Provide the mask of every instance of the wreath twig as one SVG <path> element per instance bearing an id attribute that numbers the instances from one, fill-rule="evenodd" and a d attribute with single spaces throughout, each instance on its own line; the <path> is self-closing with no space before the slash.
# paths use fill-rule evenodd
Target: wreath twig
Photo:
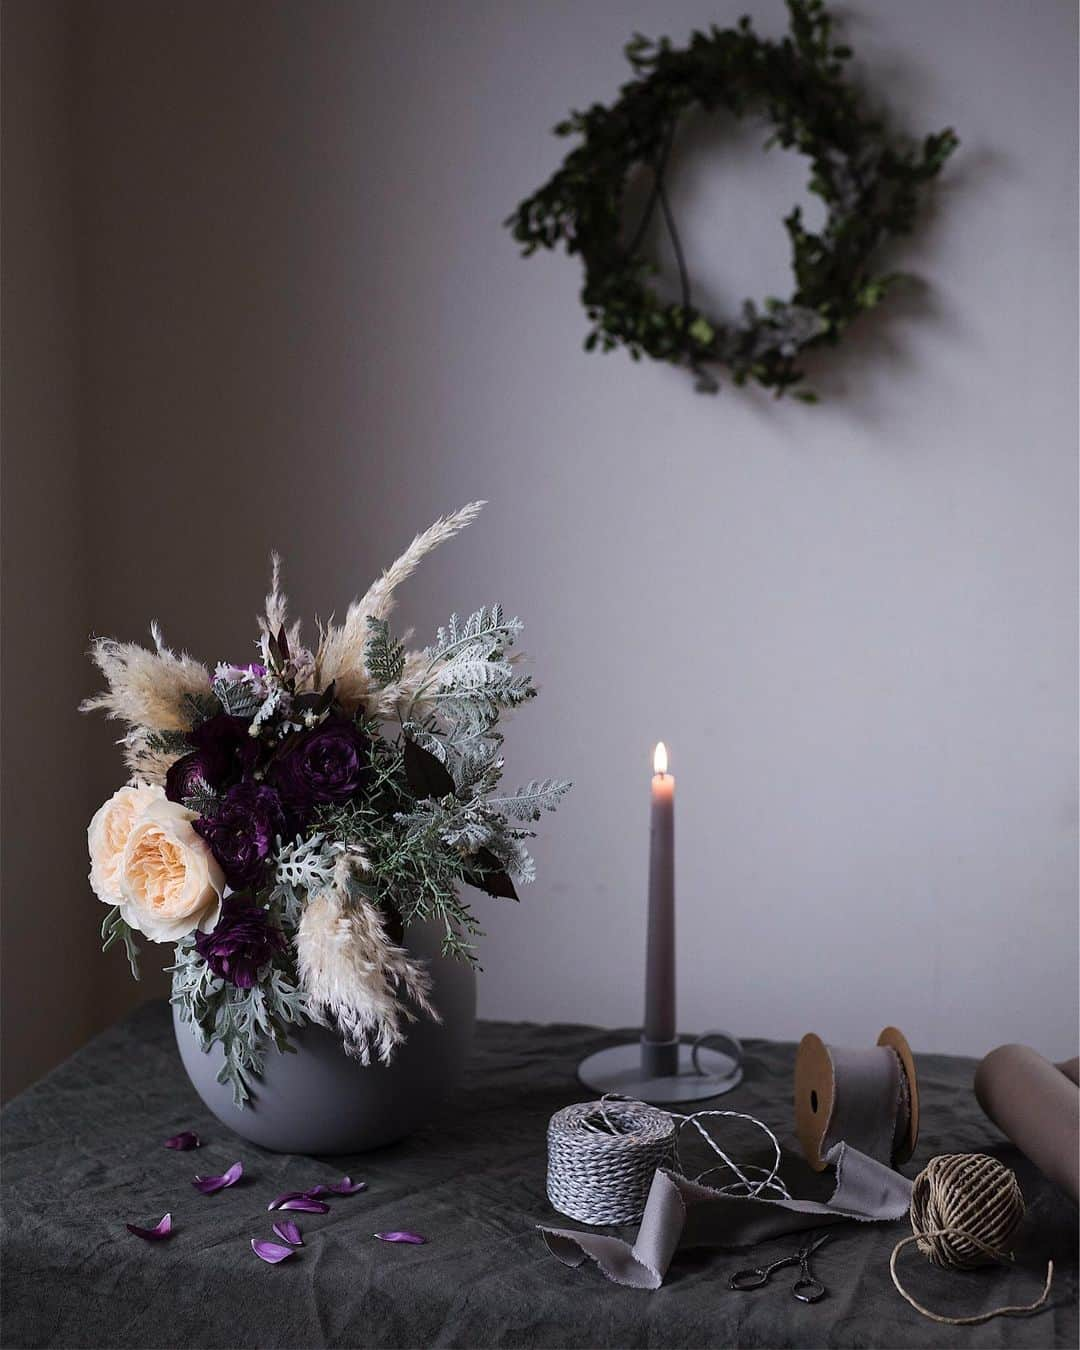
<path id="1" fill-rule="evenodd" d="M 610 107 L 599 104 L 574 112 L 554 129 L 557 135 L 582 137 L 551 179 L 505 221 L 527 257 L 541 247 L 580 255 L 585 269 L 581 298 L 593 326 L 583 342 L 587 351 L 625 346 L 636 361 L 643 355 L 690 368 L 700 391 L 715 392 L 720 385 L 707 366 L 726 366 L 737 386 L 752 380 L 780 396 L 805 378 L 797 359 L 807 349 L 837 342 L 859 314 L 878 305 L 901 274 L 874 272 L 871 257 L 885 238 L 912 230 L 921 187 L 937 175 L 959 141 L 951 128 L 928 136 L 918 148 L 890 139 L 881 120 L 864 114 L 843 70 L 852 50 L 832 42 L 832 21 L 822 0 L 789 0 L 790 34 L 777 42 L 757 37 L 747 16 L 734 28 L 694 32 L 684 50 L 636 34 L 624 51 L 636 75 Z M 763 117 L 774 127 L 765 149 L 775 144 L 798 150 L 812 162 L 808 188 L 825 202 L 828 214 L 819 234 L 806 229 L 798 206 L 783 220 L 791 242 L 795 288 L 789 301 L 769 297 L 760 308 L 748 299 L 738 320 L 718 322 L 693 304 L 690 274 L 666 190 L 665 176 L 679 116 L 692 107 Z M 680 301 L 664 302 L 650 283 L 658 268 L 639 250 L 658 206 L 669 236 L 679 272 Z M 624 199 L 628 182 L 637 166 L 649 166 L 654 177 L 647 205 L 628 243 L 624 237 Z M 817 396 L 803 388 L 794 396 L 813 403 Z"/>

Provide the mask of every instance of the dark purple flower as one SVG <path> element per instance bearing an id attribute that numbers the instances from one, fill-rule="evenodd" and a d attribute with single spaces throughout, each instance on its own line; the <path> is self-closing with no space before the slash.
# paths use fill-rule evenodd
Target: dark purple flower
<path id="1" fill-rule="evenodd" d="M 242 718 L 222 713 L 208 719 L 188 734 L 187 739 L 194 749 L 173 763 L 167 772 L 165 788 L 167 799 L 182 802 L 201 782 L 212 789 L 220 791 L 237 782 L 257 766 L 261 745 L 248 733 L 249 722 Z"/>
<path id="2" fill-rule="evenodd" d="M 359 793 L 369 778 L 368 740 L 353 722 L 341 717 L 330 717 L 318 726 L 300 735 L 272 765 L 268 775 L 277 787 L 287 808 L 302 818 L 318 805 L 344 803 Z"/>
<path id="3" fill-rule="evenodd" d="M 214 753 L 198 750 L 189 753 L 174 761 L 167 771 L 165 782 L 165 793 L 169 800 L 181 803 L 201 788 L 217 788 L 227 774 L 227 766 L 220 756 Z"/>
<path id="4" fill-rule="evenodd" d="M 274 789 L 250 780 L 231 787 L 215 815 L 194 821 L 194 828 L 209 844 L 224 873 L 229 886 L 236 890 L 257 886 L 264 878 L 267 862 L 274 850 L 276 837 L 286 832 L 285 817 L 278 794 Z"/>
<path id="5" fill-rule="evenodd" d="M 240 988 L 251 988 L 257 981 L 258 972 L 277 954 L 285 951 L 287 945 L 282 931 L 269 923 L 266 910 L 242 897 L 230 896 L 223 901 L 220 916 L 214 929 L 210 933 L 195 932 L 195 949 L 216 975 Z"/>

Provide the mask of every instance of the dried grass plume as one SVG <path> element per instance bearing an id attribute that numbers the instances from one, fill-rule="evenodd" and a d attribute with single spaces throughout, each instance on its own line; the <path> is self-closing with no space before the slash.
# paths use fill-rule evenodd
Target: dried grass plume
<path id="1" fill-rule="evenodd" d="M 296 936 L 297 966 L 300 982 L 314 1015 L 338 1027 L 347 1054 L 369 1065 L 373 1052 L 385 1065 L 405 1038 L 404 1024 L 417 1019 L 404 1000 L 408 999 L 433 1020 L 441 1020 L 429 1000 L 431 981 L 427 968 L 389 940 L 380 911 L 357 892 L 351 878 L 357 861 L 343 854 L 331 884 L 308 900 Z"/>
<path id="2" fill-rule="evenodd" d="M 336 680 L 336 697 L 349 711 L 364 701 L 369 691 L 370 680 L 364 661 L 364 651 L 368 636 L 368 618 L 387 618 L 394 608 L 396 589 L 411 576 L 423 559 L 436 548 L 459 533 L 474 521 L 485 503 L 477 500 L 446 517 L 439 518 L 424 532 L 416 536 L 404 553 L 371 585 L 363 597 L 350 603 L 343 625 L 330 624 L 325 630 L 318 657 L 319 681 L 322 687 Z"/>
<path id="3" fill-rule="evenodd" d="M 186 731 L 192 726 L 193 712 L 188 701 L 189 696 L 205 696 L 211 692 L 211 677 L 206 667 L 184 652 L 178 655 L 165 646 L 158 625 L 153 623 L 150 630 L 156 650 L 107 638 L 95 638 L 90 650 L 90 657 L 104 675 L 109 689 L 80 703 L 81 712 L 104 710 L 109 718 L 122 721 L 129 726 L 157 731 Z"/>

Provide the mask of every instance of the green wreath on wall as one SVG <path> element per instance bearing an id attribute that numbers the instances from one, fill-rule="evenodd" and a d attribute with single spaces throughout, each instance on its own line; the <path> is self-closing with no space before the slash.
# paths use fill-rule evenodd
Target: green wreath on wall
<path id="1" fill-rule="evenodd" d="M 610 107 L 597 104 L 557 125 L 555 134 L 584 138 L 544 186 L 523 202 L 506 222 L 527 257 L 541 247 L 580 255 L 585 270 L 581 298 L 593 327 L 584 341 L 586 350 L 626 347 L 636 361 L 644 355 L 690 369 L 700 391 L 715 392 L 720 386 L 709 366 L 726 367 L 737 386 L 752 380 L 780 396 L 804 379 L 798 360 L 805 350 L 838 343 L 858 315 L 878 305 L 900 274 L 874 272 L 873 255 L 883 240 L 912 230 L 922 187 L 937 174 L 959 141 L 951 129 L 928 136 L 919 148 L 890 140 L 880 119 L 864 115 L 843 71 L 851 49 L 832 43 L 831 20 L 822 0 L 788 0 L 791 32 L 778 43 L 757 37 L 745 16 L 735 28 L 694 33 L 684 50 L 636 35 L 624 50 L 636 75 Z M 766 144 L 796 149 L 811 160 L 809 190 L 824 200 L 828 216 L 819 234 L 806 229 L 798 206 L 783 220 L 791 241 L 795 288 L 789 300 L 746 301 L 738 320 L 721 322 L 693 305 L 690 276 L 665 187 L 665 174 L 679 117 L 694 107 L 764 117 L 774 129 Z M 679 270 L 681 299 L 669 304 L 652 287 L 656 265 L 639 250 L 657 208 L 669 233 Z M 642 166 L 652 171 L 652 187 L 644 215 L 627 237 L 623 224 L 625 192 L 632 175 Z M 793 396 L 812 403 L 817 396 L 803 388 Z"/>

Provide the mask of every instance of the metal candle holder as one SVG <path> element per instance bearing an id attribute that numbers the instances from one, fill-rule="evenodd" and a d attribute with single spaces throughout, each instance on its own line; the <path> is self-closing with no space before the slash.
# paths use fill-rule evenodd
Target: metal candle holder
<path id="1" fill-rule="evenodd" d="M 680 1041 L 652 1042 L 642 1037 L 639 1042 L 626 1043 L 597 1052 L 583 1060 L 578 1067 L 578 1077 L 585 1086 L 600 1094 L 614 1093 L 656 1105 L 697 1101 L 725 1094 L 737 1086 L 743 1079 L 743 1049 L 736 1037 L 721 1031 L 709 1031 L 690 1043 Z M 705 1041 L 720 1041 L 727 1050 L 710 1049 Z"/>

